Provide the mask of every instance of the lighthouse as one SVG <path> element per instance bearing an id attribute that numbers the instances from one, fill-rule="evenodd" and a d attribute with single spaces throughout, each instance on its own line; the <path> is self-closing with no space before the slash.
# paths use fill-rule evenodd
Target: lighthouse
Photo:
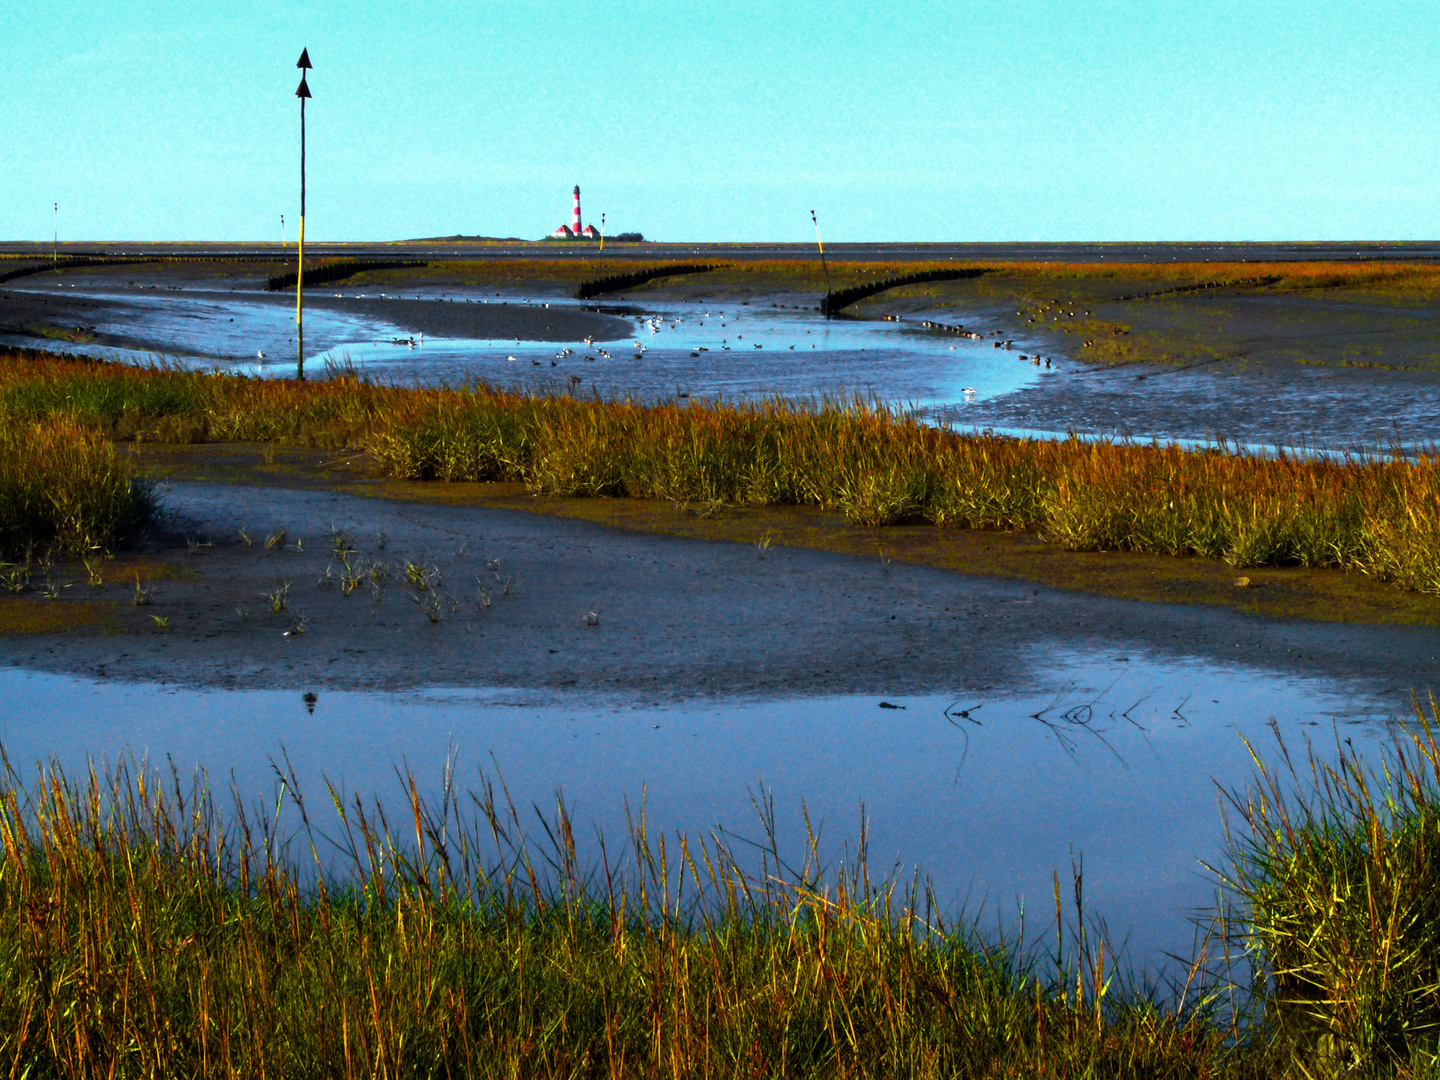
<path id="1" fill-rule="evenodd" d="M 577 184 L 573 190 L 573 203 L 571 224 L 567 226 L 563 224 L 550 235 L 550 239 L 583 239 L 592 240 L 600 238 L 600 234 L 593 225 L 582 226 L 582 221 L 580 203 L 580 189 Z"/>

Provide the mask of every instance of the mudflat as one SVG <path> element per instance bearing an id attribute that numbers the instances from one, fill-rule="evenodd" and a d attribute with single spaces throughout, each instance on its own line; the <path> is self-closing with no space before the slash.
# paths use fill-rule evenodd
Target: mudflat
<path id="1" fill-rule="evenodd" d="M 1440 682 L 1440 627 L 1327 623 L 1262 617 L 1224 608 L 1126 600 L 1026 582 L 791 547 L 680 539 L 515 511 L 409 503 L 319 491 L 186 481 L 166 488 L 167 526 L 145 545 L 106 564 L 104 585 L 90 586 L 78 572 L 65 578 L 58 601 L 31 596 L 4 599 L 0 662 L 97 677 L 224 687 L 320 686 L 395 690 L 423 685 L 579 688 L 656 698 L 867 692 L 1022 692 L 1034 690 L 1036 669 L 1075 651 L 1234 665 L 1286 675 L 1325 675 L 1406 712 L 1411 692 Z M 53 613 L 74 608 L 70 625 Z"/>

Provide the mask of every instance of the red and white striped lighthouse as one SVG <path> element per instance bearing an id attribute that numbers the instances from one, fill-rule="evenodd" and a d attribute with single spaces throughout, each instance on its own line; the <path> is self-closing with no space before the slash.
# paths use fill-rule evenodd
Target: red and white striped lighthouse
<path id="1" fill-rule="evenodd" d="M 574 200 L 572 220 L 572 231 L 577 238 L 581 232 L 580 188 L 577 184 L 574 188 Z"/>

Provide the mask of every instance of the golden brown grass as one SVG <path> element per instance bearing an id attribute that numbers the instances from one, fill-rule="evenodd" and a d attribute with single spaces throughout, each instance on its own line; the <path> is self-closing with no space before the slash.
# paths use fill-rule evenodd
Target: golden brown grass
<path id="1" fill-rule="evenodd" d="M 516 395 L 486 389 L 400 389 L 348 378 L 306 383 L 268 381 L 11 354 L 0 366 L 0 412 L 32 425 L 54 421 L 120 438 L 182 442 L 217 440 L 365 448 L 388 475 L 409 480 L 520 481 L 542 494 L 632 497 L 748 506 L 809 505 L 841 509 L 851 521 L 873 526 L 918 521 L 948 527 L 1034 529 L 1072 550 L 1124 549 L 1224 559 L 1235 565 L 1339 566 L 1431 593 L 1440 592 L 1440 465 L 1431 454 L 1412 460 L 1359 456 L 1337 461 L 1086 441 L 1030 441 L 938 431 L 908 413 L 861 401 L 804 408 L 788 403 L 639 405 Z"/>
<path id="2" fill-rule="evenodd" d="M 1273 1060 L 1263 1040 L 1235 1052 L 1235 1031 L 1190 997 L 1165 1004 L 1114 979 L 1114 962 L 1092 937 L 1066 930 L 1057 890 L 1058 957 L 1026 953 L 1024 941 L 983 942 L 971 925 L 946 921 L 922 888 L 870 880 L 862 857 L 824 871 L 813 848 L 789 869 L 775 851 L 737 857 L 725 839 L 653 835 L 640 816 L 620 843 L 583 865 L 564 804 L 532 824 L 488 784 L 468 800 L 453 791 L 426 803 L 410 779 L 399 815 L 336 796 L 322 823 L 288 775 L 280 802 L 258 807 L 140 769 L 70 781 L 53 765 L 26 788 L 9 772 L 0 789 L 0 1068 L 25 1076 L 608 1077 L 1176 1077 L 1265 1075 Z"/>

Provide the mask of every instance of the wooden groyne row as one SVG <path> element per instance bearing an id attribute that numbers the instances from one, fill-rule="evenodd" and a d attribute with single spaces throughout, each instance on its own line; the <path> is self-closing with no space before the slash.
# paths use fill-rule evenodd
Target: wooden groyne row
<path id="1" fill-rule="evenodd" d="M 341 280 L 362 272 L 378 270 L 423 268 L 428 264 L 424 261 L 408 260 L 362 260 L 348 259 L 306 268 L 305 279 L 308 284 L 321 284 Z M 294 286 L 297 282 L 297 271 L 290 271 L 267 278 L 266 288 L 270 291 L 277 291 Z"/>
<path id="2" fill-rule="evenodd" d="M 136 257 L 138 258 L 72 258 L 55 262 L 45 262 L 22 267 L 0 274 L 0 283 L 6 282 L 27 276 L 54 271 L 62 271 L 87 267 L 125 265 L 154 262 L 159 260 L 152 258 Z"/>
<path id="3" fill-rule="evenodd" d="M 588 299 L 600 294 L 635 287 L 658 278 L 706 272 L 722 268 L 726 264 L 716 263 L 712 264 L 673 264 L 599 278 L 581 282 L 576 291 L 576 299 Z"/>
<path id="4" fill-rule="evenodd" d="M 832 314 L 860 300 L 894 288 L 909 285 L 941 281 L 961 280 L 979 277 L 989 272 L 986 268 L 969 267 L 916 272 L 851 287 L 828 293 L 821 303 L 821 310 L 826 314 Z"/>
<path id="5" fill-rule="evenodd" d="M 1219 288 L 1236 288 L 1261 287 L 1277 283 L 1283 279 L 1279 274 L 1208 282 L 1191 285 L 1173 287 L 1149 292 L 1124 295 L 1097 302 L 1117 302 L 1144 299 L 1166 295 L 1202 291 Z"/>

